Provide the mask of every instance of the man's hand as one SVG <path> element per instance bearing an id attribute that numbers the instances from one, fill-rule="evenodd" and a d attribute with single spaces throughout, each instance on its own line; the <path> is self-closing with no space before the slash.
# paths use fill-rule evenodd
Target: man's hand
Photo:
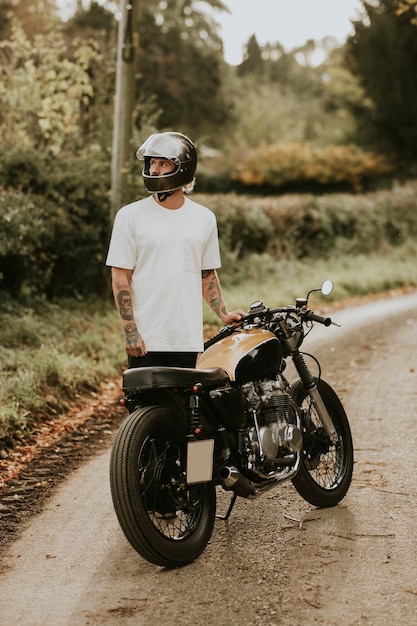
<path id="1" fill-rule="evenodd" d="M 220 316 L 223 322 L 227 325 L 232 324 L 241 320 L 243 316 L 247 315 L 244 311 L 239 309 L 231 312 L 225 311 L 220 313 Z"/>

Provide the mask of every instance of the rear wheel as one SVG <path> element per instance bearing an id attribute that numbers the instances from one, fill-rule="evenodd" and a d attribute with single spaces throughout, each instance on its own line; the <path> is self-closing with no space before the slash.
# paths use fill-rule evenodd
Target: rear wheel
<path id="1" fill-rule="evenodd" d="M 165 407 L 153 406 L 139 409 L 130 415 L 122 424 L 113 446 L 110 465 L 110 479 L 113 504 L 121 527 L 126 537 L 134 549 L 151 563 L 168 567 L 184 565 L 191 562 L 201 554 L 210 539 L 215 519 L 216 497 L 214 485 L 208 484 L 187 485 L 185 472 L 186 450 L 185 424 L 181 417 Z"/>
<path id="2" fill-rule="evenodd" d="M 295 402 L 301 409 L 301 415 L 303 439 L 300 467 L 298 472 L 292 481 L 299 494 L 313 506 L 322 507 L 334 506 L 341 501 L 348 491 L 351 481 L 353 469 L 353 446 L 350 428 L 345 411 L 336 393 L 324 380 L 315 379 L 319 392 L 332 420 L 338 436 L 338 442 L 332 444 L 322 424 L 314 403 L 300 381 L 293 387 L 292 395 Z"/>

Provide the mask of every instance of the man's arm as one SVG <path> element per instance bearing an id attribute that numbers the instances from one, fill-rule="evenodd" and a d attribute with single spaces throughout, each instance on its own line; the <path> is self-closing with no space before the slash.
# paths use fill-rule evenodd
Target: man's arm
<path id="1" fill-rule="evenodd" d="M 217 273 L 215 269 L 202 270 L 202 290 L 203 296 L 209 306 L 220 318 L 225 324 L 230 324 L 235 321 L 239 321 L 245 313 L 243 310 L 239 310 L 231 312 L 228 311 L 223 299 L 220 284 Z"/>
<path id="2" fill-rule="evenodd" d="M 121 319 L 125 336 L 125 346 L 127 354 L 135 357 L 144 356 L 147 352 L 144 341 L 138 330 L 134 316 L 130 283 L 131 283 L 132 270 L 123 269 L 123 268 L 112 267 L 112 287 L 115 303 Z"/>

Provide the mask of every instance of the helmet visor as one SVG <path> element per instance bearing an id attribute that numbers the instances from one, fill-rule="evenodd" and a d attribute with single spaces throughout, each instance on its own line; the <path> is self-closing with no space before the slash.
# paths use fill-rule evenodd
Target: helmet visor
<path id="1" fill-rule="evenodd" d="M 145 156 L 165 158 L 173 161 L 178 164 L 181 159 L 180 157 L 184 150 L 183 140 L 179 137 L 173 137 L 172 134 L 166 133 L 160 134 L 153 134 L 140 146 L 136 153 L 137 158 L 140 160 L 144 160 Z"/>

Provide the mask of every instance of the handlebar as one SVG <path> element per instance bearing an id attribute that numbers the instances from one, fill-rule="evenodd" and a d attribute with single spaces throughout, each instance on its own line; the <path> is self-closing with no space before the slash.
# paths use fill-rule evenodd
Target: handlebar
<path id="1" fill-rule="evenodd" d="M 306 321 L 311 321 L 320 323 L 327 327 L 334 323 L 330 317 L 323 317 L 312 312 L 304 307 L 300 308 L 292 306 L 280 307 L 282 308 L 270 309 L 267 306 L 262 309 L 259 307 L 249 313 L 241 319 L 239 323 L 235 324 L 234 328 L 247 322 L 253 321 L 258 317 L 262 317 L 271 320 L 278 314 L 296 314 Z"/>
<path id="2" fill-rule="evenodd" d="M 328 327 L 332 324 L 338 326 L 340 325 L 332 321 L 330 317 L 323 317 L 314 313 L 308 309 L 289 306 L 273 309 L 260 306 L 251 311 L 240 320 L 231 325 L 222 328 L 219 333 L 207 341 L 204 345 L 205 350 L 212 345 L 222 339 L 234 333 L 240 327 L 245 325 L 245 323 L 251 323 L 255 322 L 257 317 L 259 318 L 264 317 L 264 320 L 272 321 L 277 314 L 282 314 L 284 317 L 288 314 L 294 314 L 299 316 L 302 320 L 316 322 Z"/>
<path id="3" fill-rule="evenodd" d="M 331 325 L 332 321 L 330 317 L 323 317 L 315 314 L 309 311 L 308 311 L 303 315 L 306 320 L 320 323 L 327 327 Z"/>

